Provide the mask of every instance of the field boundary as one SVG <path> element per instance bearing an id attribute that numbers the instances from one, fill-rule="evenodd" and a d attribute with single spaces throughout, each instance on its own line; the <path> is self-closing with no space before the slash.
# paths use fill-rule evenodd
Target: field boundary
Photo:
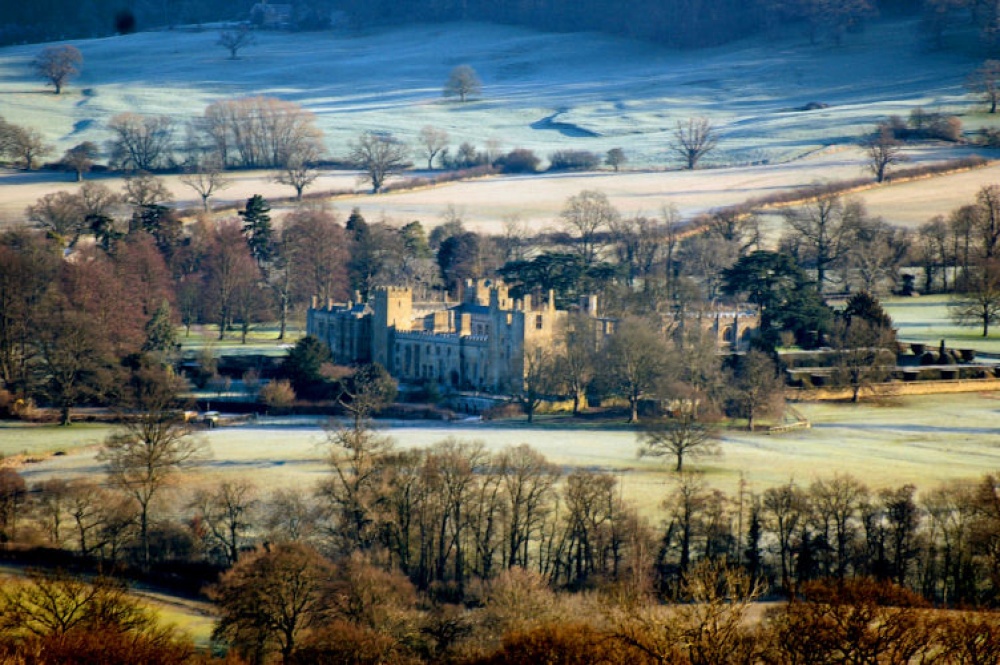
<path id="1" fill-rule="evenodd" d="M 947 394 L 1000 391 L 1000 378 L 979 379 L 934 380 L 914 382 L 895 382 L 875 385 L 875 395 L 866 390 L 866 396 L 887 397 L 906 395 L 918 395 Z M 793 401 L 826 401 L 851 399 L 853 392 L 851 388 L 786 388 L 785 393 L 786 399 Z"/>

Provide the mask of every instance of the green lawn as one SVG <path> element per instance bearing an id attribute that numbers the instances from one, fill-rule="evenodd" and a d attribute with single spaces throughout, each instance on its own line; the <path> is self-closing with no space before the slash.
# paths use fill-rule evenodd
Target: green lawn
<path id="1" fill-rule="evenodd" d="M 892 318 L 901 341 L 923 342 L 937 346 L 943 338 L 949 348 L 973 348 L 979 351 L 993 353 L 1000 353 L 1000 327 L 995 331 L 991 330 L 990 337 L 984 338 L 981 334 L 981 326 L 956 326 L 949 317 L 948 307 L 952 300 L 951 295 L 935 295 L 909 298 L 891 298 L 882 301 L 883 306 Z"/>
<path id="2" fill-rule="evenodd" d="M 279 328 L 277 323 L 256 326 L 248 335 L 246 344 L 241 342 L 241 336 L 238 331 L 229 331 L 223 340 L 218 340 L 218 327 L 209 325 L 193 326 L 188 336 L 182 328 L 178 332 L 182 353 L 196 355 L 208 348 L 215 356 L 226 355 L 260 355 L 283 356 L 289 347 L 305 334 L 304 328 L 297 324 L 289 324 L 286 330 L 286 339 L 278 341 Z"/>

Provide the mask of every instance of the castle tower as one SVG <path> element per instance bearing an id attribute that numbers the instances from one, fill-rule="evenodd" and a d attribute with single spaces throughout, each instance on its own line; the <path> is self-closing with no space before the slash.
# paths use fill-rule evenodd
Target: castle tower
<path id="1" fill-rule="evenodd" d="M 413 300 L 410 288 L 394 287 L 380 287 L 375 290 L 374 299 L 372 329 L 372 360 L 382 365 L 391 373 L 395 373 L 394 361 L 395 333 L 398 330 L 405 331 L 410 330 L 412 323 Z"/>

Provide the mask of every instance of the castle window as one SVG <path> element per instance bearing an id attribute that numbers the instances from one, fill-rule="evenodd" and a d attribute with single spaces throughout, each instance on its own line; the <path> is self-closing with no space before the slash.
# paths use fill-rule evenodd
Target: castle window
<path id="1" fill-rule="evenodd" d="M 536 315 L 535 322 L 535 328 L 539 330 L 543 329 L 543 315 Z"/>

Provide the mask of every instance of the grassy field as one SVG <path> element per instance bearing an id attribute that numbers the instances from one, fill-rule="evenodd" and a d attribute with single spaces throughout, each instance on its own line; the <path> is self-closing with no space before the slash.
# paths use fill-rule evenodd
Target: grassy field
<path id="1" fill-rule="evenodd" d="M 181 633 L 191 638 L 199 648 L 205 648 L 209 646 L 214 623 L 213 606 L 208 602 L 142 589 L 132 589 L 131 594 L 142 604 L 154 612 L 162 624 L 174 626 Z M 24 569 L 17 566 L 3 565 L 0 569 L 0 584 L 9 584 L 23 577 Z"/>
<path id="2" fill-rule="evenodd" d="M 178 330 L 178 339 L 183 354 L 197 356 L 207 351 L 217 357 L 221 355 L 255 355 L 284 356 L 287 351 L 304 333 L 304 325 L 290 323 L 286 328 L 286 340 L 278 340 L 279 328 L 277 323 L 256 325 L 248 334 L 246 343 L 242 342 L 238 331 L 228 331 L 224 340 L 218 340 L 218 327 L 210 325 L 193 325 L 190 334 L 185 334 L 184 330 Z"/>
<path id="3" fill-rule="evenodd" d="M 428 124 L 449 131 L 453 153 L 463 140 L 483 149 L 488 141 L 502 149 L 531 148 L 543 159 L 555 150 L 587 150 L 602 155 L 610 148 L 623 148 L 629 158 L 625 170 L 492 178 L 370 197 L 354 171 L 323 171 L 311 191 L 348 192 L 329 201 L 344 216 L 355 206 L 368 218 L 436 225 L 449 204 L 461 210 L 471 229 L 497 232 L 503 219 L 515 214 L 536 230 L 555 224 L 566 199 L 584 189 L 601 189 L 624 214 L 656 214 L 667 204 L 689 215 L 822 180 L 866 177 L 865 158 L 857 143 L 862 134 L 890 114 L 905 116 L 914 108 L 961 115 L 968 132 L 999 122 L 983 113 L 962 83 L 977 63 L 960 53 L 926 52 L 917 21 L 894 21 L 872 32 L 848 36 L 841 48 L 816 47 L 800 36 L 748 40 L 718 48 L 682 52 L 596 34 L 548 34 L 515 27 L 478 24 L 415 26 L 354 34 L 266 32 L 234 62 L 216 44 L 213 30 L 180 29 L 167 33 L 142 33 L 76 43 L 86 58 L 82 74 L 61 96 L 46 94 L 29 67 L 38 45 L 0 48 L 0 90 L 5 120 L 30 125 L 56 146 L 52 158 L 85 139 L 103 145 L 108 137 L 107 120 L 121 111 L 168 115 L 180 127 L 218 99 L 260 94 L 292 100 L 314 113 L 326 136 L 329 157 L 342 159 L 360 131 L 390 131 L 413 147 L 411 160 L 422 165 L 415 139 Z M 1000 166 L 914 183 L 889 184 L 860 194 L 874 212 L 894 223 L 913 226 L 970 201 L 979 187 L 1000 180 Z M 22 220 L 24 208 L 49 191 L 77 189 L 69 174 L 0 171 L 0 220 Z M 720 144 L 697 172 L 680 171 L 669 147 L 678 120 L 705 115 L 719 128 Z M 235 206 L 258 193 L 270 198 L 291 195 L 290 188 L 273 183 L 270 172 L 234 172 L 215 202 Z M 456 63 L 471 63 L 484 81 L 484 97 L 463 105 L 441 99 L 441 84 Z M 910 163 L 936 162 L 970 154 L 971 148 L 932 142 L 905 148 Z M 197 196 L 173 175 L 162 179 L 181 207 L 195 206 Z M 121 178 L 94 175 L 116 190 Z M 824 109 L 802 111 L 809 103 L 823 103 Z M 275 206 L 279 218 L 289 207 Z"/>
<path id="4" fill-rule="evenodd" d="M 66 428 L 53 424 L 27 424 L 16 422 L 0 421 L 0 456 L 5 457 L 19 456 L 30 457 L 39 457 L 61 452 L 68 452 L 100 444 L 110 431 L 109 426 L 98 424 L 78 423 Z"/>
<path id="5" fill-rule="evenodd" d="M 801 404 L 796 406 L 813 424 L 812 429 L 773 436 L 733 431 L 724 434 L 721 457 L 690 461 L 690 467 L 705 472 L 708 483 L 732 492 L 744 481 L 753 492 L 794 479 L 803 483 L 838 472 L 852 473 L 876 488 L 914 482 L 919 488 L 929 488 L 947 480 L 969 478 L 1000 468 L 1000 399 L 991 393 L 897 398 L 889 404 Z M 401 447 L 426 447 L 449 437 L 480 442 L 492 451 L 526 442 L 566 469 L 579 467 L 609 471 L 620 477 L 624 495 L 652 514 L 675 478 L 667 461 L 638 457 L 635 433 L 624 426 L 608 430 L 575 427 L 563 420 L 530 428 L 523 424 L 495 426 L 491 423 L 394 423 L 386 430 Z M 246 476 L 264 491 L 281 487 L 313 488 L 328 472 L 324 463 L 324 431 L 315 420 L 289 419 L 242 427 L 222 428 L 202 434 L 212 453 L 182 480 L 182 486 L 215 485 L 220 478 Z M 29 483 L 47 478 L 103 473 L 93 451 L 81 450 L 79 454 L 56 457 L 21 468 Z"/>
<path id="6" fill-rule="evenodd" d="M 1000 330 L 992 330 L 988 338 L 981 335 L 981 326 L 957 326 L 950 319 L 948 309 L 952 301 L 951 295 L 935 295 L 912 298 L 893 298 L 882 301 L 884 307 L 892 318 L 900 339 L 904 341 L 921 342 L 937 346 L 942 339 L 946 341 L 946 346 L 953 349 L 972 348 L 983 352 L 1000 353 Z"/>

